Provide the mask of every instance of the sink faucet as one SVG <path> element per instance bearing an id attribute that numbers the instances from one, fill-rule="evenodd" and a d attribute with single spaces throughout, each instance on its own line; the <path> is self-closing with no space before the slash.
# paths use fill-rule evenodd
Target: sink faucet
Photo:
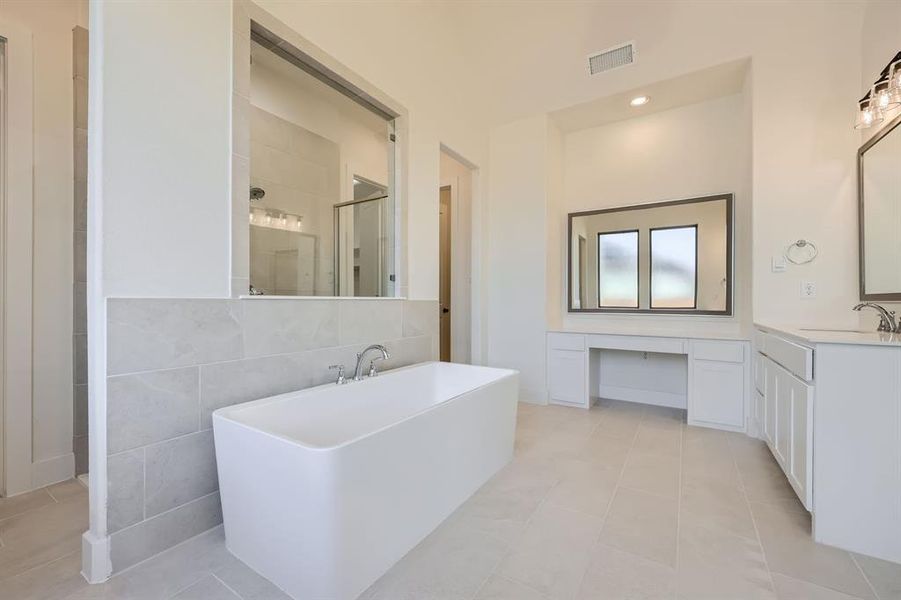
<path id="1" fill-rule="evenodd" d="M 381 353 L 381 357 L 376 357 L 370 364 L 369 376 L 375 376 L 376 372 L 374 364 L 376 360 L 382 360 L 390 358 L 390 355 L 384 345 L 374 344 L 369 346 L 361 352 L 356 355 L 357 360 L 353 380 L 356 381 L 360 381 L 363 379 L 362 370 L 362 366 L 365 356 L 371 351 L 377 351 Z"/>
<path id="2" fill-rule="evenodd" d="M 882 332 L 897 333 L 901 333 L 901 328 L 895 319 L 895 311 L 889 311 L 883 307 L 877 304 L 869 302 L 860 303 L 853 307 L 853 310 L 859 311 L 865 308 L 870 308 L 876 311 L 880 317 L 880 323 L 877 329 Z"/>

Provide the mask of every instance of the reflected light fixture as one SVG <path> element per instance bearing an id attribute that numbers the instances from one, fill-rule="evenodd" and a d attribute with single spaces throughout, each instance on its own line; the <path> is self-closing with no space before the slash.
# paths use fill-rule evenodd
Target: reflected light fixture
<path id="1" fill-rule="evenodd" d="M 881 72 L 873 86 L 862 99 L 858 100 L 858 111 L 855 125 L 855 129 L 865 129 L 882 122 L 885 118 L 885 113 L 901 108 L 901 52 L 898 52 Z"/>
<path id="2" fill-rule="evenodd" d="M 645 95 L 641 95 L 633 98 L 630 102 L 631 107 L 637 107 L 642 106 L 646 104 L 650 101 L 650 97 Z"/>
<path id="3" fill-rule="evenodd" d="M 855 124 L 855 129 L 866 129 L 884 120 L 884 113 L 871 98 L 869 93 L 866 97 L 859 102 L 859 111 L 857 120 Z"/>

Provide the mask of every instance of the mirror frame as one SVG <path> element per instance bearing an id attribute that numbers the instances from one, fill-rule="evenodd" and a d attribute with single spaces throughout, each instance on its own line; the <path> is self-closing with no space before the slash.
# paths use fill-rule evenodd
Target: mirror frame
<path id="1" fill-rule="evenodd" d="M 865 244 L 865 219 L 863 165 L 864 154 L 892 131 L 901 126 L 901 115 L 898 115 L 858 149 L 857 155 L 858 203 L 859 237 L 859 299 L 863 301 L 901 301 L 901 291 L 892 293 L 866 293 Z"/>
<path id="2" fill-rule="evenodd" d="M 647 315 L 663 314 L 691 316 L 733 316 L 734 282 L 734 195 L 729 193 L 667 201 L 622 206 L 586 211 L 568 213 L 566 242 L 567 246 L 567 282 L 566 286 L 567 300 L 566 304 L 568 313 L 579 314 L 624 314 Z M 572 269 L 573 264 L 572 247 L 573 218 L 609 213 L 715 201 L 726 200 L 726 241 L 727 245 L 726 262 L 726 305 L 724 310 L 625 308 L 573 308 Z"/>

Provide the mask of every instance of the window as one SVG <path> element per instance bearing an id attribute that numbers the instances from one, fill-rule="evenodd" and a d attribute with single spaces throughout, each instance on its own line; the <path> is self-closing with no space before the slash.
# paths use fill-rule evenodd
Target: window
<path id="1" fill-rule="evenodd" d="M 697 305 L 697 268 L 698 264 L 697 241 L 697 225 L 650 229 L 650 257 L 651 261 L 650 296 L 650 308 L 655 309 L 694 309 Z"/>
<path id="2" fill-rule="evenodd" d="M 639 307 L 638 288 L 638 254 L 639 234 L 637 230 L 598 233 L 598 270 L 598 306 L 602 308 L 635 308 Z"/>

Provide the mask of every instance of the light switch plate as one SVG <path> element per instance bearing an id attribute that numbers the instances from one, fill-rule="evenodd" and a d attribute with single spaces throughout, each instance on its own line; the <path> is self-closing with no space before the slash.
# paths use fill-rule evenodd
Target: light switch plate
<path id="1" fill-rule="evenodd" d="M 816 284 L 811 281 L 802 281 L 800 285 L 800 297 L 805 299 L 812 298 L 816 298 Z"/>
<path id="2" fill-rule="evenodd" d="M 772 256 L 772 272 L 777 273 L 786 272 L 786 261 L 784 256 Z"/>

